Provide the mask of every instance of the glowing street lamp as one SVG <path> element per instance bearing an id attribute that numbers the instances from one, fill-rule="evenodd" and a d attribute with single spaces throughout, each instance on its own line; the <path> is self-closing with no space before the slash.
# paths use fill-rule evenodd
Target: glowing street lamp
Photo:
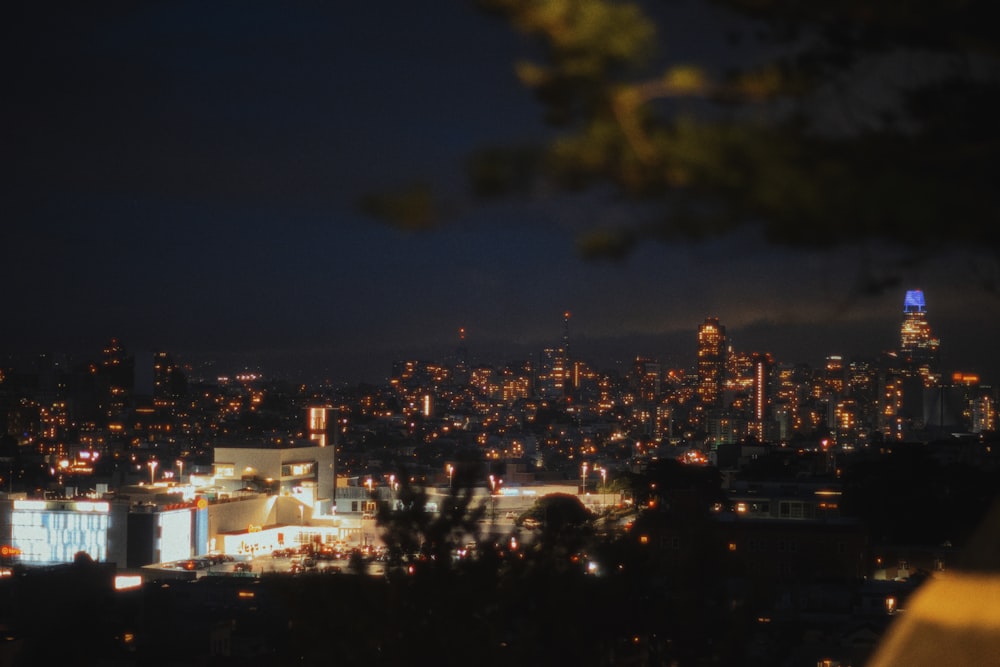
<path id="1" fill-rule="evenodd" d="M 155 470 L 158 464 L 158 461 L 152 458 L 148 463 L 150 471 L 150 482 L 151 484 L 155 483 Z"/>
<path id="2" fill-rule="evenodd" d="M 497 500 L 496 496 L 497 492 L 497 487 L 502 483 L 502 479 L 496 478 L 492 473 L 489 477 L 491 492 L 491 504 L 492 508 L 491 517 L 491 521 L 495 523 L 496 515 L 496 510 Z"/>
<path id="3" fill-rule="evenodd" d="M 582 492 L 584 496 L 586 493 L 586 478 L 588 467 L 588 465 L 585 461 L 582 465 L 581 479 L 582 483 Z"/>
<path id="4" fill-rule="evenodd" d="M 602 492 L 603 490 L 602 504 L 606 506 L 607 484 L 606 486 L 607 469 L 603 467 L 600 470 L 602 482 Z"/>
<path id="5" fill-rule="evenodd" d="M 183 460 L 179 459 L 175 462 L 178 469 L 178 481 L 183 483 L 183 470 L 184 464 Z"/>
<path id="6" fill-rule="evenodd" d="M 446 472 L 448 476 L 449 482 L 449 489 L 451 489 L 453 484 L 454 466 L 450 463 L 446 465 Z"/>

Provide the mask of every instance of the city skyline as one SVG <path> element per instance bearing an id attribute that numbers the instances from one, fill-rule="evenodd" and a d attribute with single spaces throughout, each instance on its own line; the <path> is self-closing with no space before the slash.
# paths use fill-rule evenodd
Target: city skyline
<path id="1" fill-rule="evenodd" d="M 382 381 L 394 359 L 437 356 L 453 350 L 464 327 L 471 356 L 491 360 L 520 358 L 556 343 L 562 335 L 562 312 L 571 311 L 574 352 L 601 367 L 639 355 L 683 361 L 693 355 L 697 325 L 710 315 L 721 318 L 738 349 L 771 352 L 777 359 L 818 363 L 829 354 L 871 355 L 896 345 L 902 291 L 923 288 L 945 365 L 995 378 L 1000 364 L 996 260 L 989 253 L 944 247 L 913 262 L 904 237 L 858 247 L 779 248 L 752 231 L 698 242 L 648 243 L 618 261 L 586 260 L 575 246 L 581 230 L 631 220 L 631 210 L 591 194 L 477 204 L 457 194 L 450 224 L 420 233 L 391 227 L 362 215 L 358 199 L 420 175 L 461 192 L 467 155 L 486 144 L 516 145 L 543 132 L 540 110 L 513 72 L 523 44 L 510 28 L 456 0 L 419 8 L 403 2 L 353 8 L 350 22 L 334 6 L 182 2 L 166 7 L 116 5 L 97 12 L 65 2 L 54 11 L 21 7 L 7 27 L 9 97 L 3 196 L 8 227 L 0 257 L 0 279 L 8 287 L 0 352 L 92 354 L 114 337 L 133 350 L 169 350 L 186 357 L 238 359 L 275 375 L 322 376 L 336 382 Z M 663 38 L 680 60 L 733 53 L 718 11 L 682 1 Z"/>
<path id="2" fill-rule="evenodd" d="M 377 360 L 368 372 L 352 376 L 337 376 L 307 358 L 295 360 L 278 355 L 269 358 L 232 352 L 228 355 L 216 356 L 176 349 L 136 347 L 118 336 L 109 337 L 96 349 L 0 350 L 0 356 L 23 364 L 37 354 L 55 357 L 61 363 L 78 364 L 98 360 L 112 341 L 127 355 L 150 356 L 155 353 L 166 353 L 193 370 L 196 377 L 211 379 L 206 373 L 217 373 L 221 376 L 245 371 L 259 373 L 267 379 L 340 384 L 378 384 L 390 378 L 394 364 L 406 361 L 453 364 L 460 356 L 471 366 L 500 366 L 525 362 L 541 363 L 546 351 L 555 348 L 570 348 L 569 359 L 586 363 L 596 372 L 627 372 L 632 362 L 641 358 L 659 362 L 664 370 L 679 369 L 695 374 L 699 372 L 699 340 L 705 327 L 721 328 L 721 342 L 728 352 L 745 355 L 767 354 L 778 364 L 803 364 L 819 370 L 831 356 L 846 361 L 876 361 L 887 353 L 910 354 L 913 343 L 912 319 L 918 312 L 922 335 L 932 337 L 934 369 L 946 384 L 953 373 L 974 374 L 987 386 L 995 382 L 995 371 L 988 362 L 989 355 L 978 355 L 975 350 L 966 350 L 965 356 L 949 355 L 947 341 L 943 344 L 933 316 L 933 307 L 928 308 L 923 290 L 906 290 L 894 330 L 887 333 L 896 337 L 880 347 L 869 347 L 859 351 L 838 347 L 822 353 L 817 350 L 810 354 L 776 354 L 773 348 L 761 343 L 769 333 L 767 327 L 730 330 L 724 318 L 710 315 L 687 331 L 635 339 L 636 343 L 647 346 L 629 354 L 621 341 L 602 341 L 575 332 L 572 312 L 560 312 L 559 326 L 550 339 L 539 341 L 537 345 L 508 345 L 501 351 L 478 348 L 465 326 L 455 330 L 453 340 Z M 800 337 L 811 342 L 800 327 Z M 659 349 L 660 353 L 650 353 L 647 349 Z M 947 352 L 941 356 L 939 346 Z"/>

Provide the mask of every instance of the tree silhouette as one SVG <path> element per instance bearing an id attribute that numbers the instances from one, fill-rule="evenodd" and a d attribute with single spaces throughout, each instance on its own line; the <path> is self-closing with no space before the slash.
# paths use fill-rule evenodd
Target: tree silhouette
<path id="1" fill-rule="evenodd" d="M 473 490 L 467 467 L 459 465 L 457 469 L 447 497 L 435 512 L 428 511 L 428 495 L 425 489 L 411 482 L 404 468 L 401 472 L 399 486 L 394 495 L 393 503 L 380 505 L 376 519 L 381 532 L 381 537 L 387 548 L 390 565 L 395 567 L 409 561 L 418 560 L 439 569 L 450 569 L 453 555 L 460 547 L 479 538 L 479 520 L 485 516 L 486 508 L 484 503 L 475 504 Z"/>

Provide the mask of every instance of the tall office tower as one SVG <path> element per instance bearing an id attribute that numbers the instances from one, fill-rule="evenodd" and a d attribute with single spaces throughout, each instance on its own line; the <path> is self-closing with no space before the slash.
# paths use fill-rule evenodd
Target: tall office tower
<path id="1" fill-rule="evenodd" d="M 569 320 L 570 314 L 567 310 L 564 314 L 564 323 L 562 343 L 559 347 L 542 349 L 536 380 L 536 390 L 539 396 L 547 398 L 563 398 L 569 395 L 573 388 L 571 384 L 573 378 L 569 355 Z"/>
<path id="2" fill-rule="evenodd" d="M 654 402 L 661 396 L 661 364 L 656 360 L 639 356 L 635 360 L 629 378 L 629 383 L 640 399 L 645 402 Z"/>
<path id="3" fill-rule="evenodd" d="M 918 374 L 923 380 L 925 386 L 933 386 L 936 382 L 939 340 L 933 337 L 927 318 L 925 299 L 921 290 L 908 290 L 905 295 L 903 317 L 900 338 L 900 356 L 904 366 L 903 371 Z"/>
<path id="4" fill-rule="evenodd" d="M 702 403 L 706 405 L 717 406 L 721 401 L 726 363 L 726 346 L 725 329 L 719 322 L 718 318 L 710 317 L 699 327 L 698 336 L 697 368 L 698 372 L 698 395 Z"/>
<path id="5" fill-rule="evenodd" d="M 117 339 L 112 339 L 102 352 L 102 359 L 98 374 L 101 389 L 100 408 L 109 417 L 116 417 L 124 413 L 127 404 L 130 400 L 135 388 L 135 361 L 133 356 L 129 355 Z"/>
<path id="6" fill-rule="evenodd" d="M 466 344 L 466 329 L 462 326 L 458 331 L 459 340 L 458 345 L 455 351 L 455 357 L 452 364 L 453 368 L 452 374 L 454 382 L 458 384 L 464 384 L 468 383 L 470 374 L 470 367 L 468 357 L 468 350 Z"/>
<path id="7" fill-rule="evenodd" d="M 178 399 L 184 396 L 187 392 L 187 379 L 183 371 L 175 362 L 169 353 L 164 351 L 157 351 L 152 354 L 152 395 L 154 404 L 158 407 L 170 407 L 175 405 Z"/>
<path id="8" fill-rule="evenodd" d="M 769 353 L 755 353 L 753 357 L 752 404 L 752 417 L 750 427 L 761 442 L 769 439 L 767 424 L 773 391 L 772 384 L 772 370 L 774 366 L 774 360 Z"/>
<path id="9" fill-rule="evenodd" d="M 877 364 L 870 360 L 852 360 L 848 366 L 847 379 L 847 394 L 854 400 L 857 407 L 858 419 L 862 427 L 869 429 L 875 428 L 878 421 L 878 397 L 879 375 Z"/>
<path id="10" fill-rule="evenodd" d="M 748 393 L 752 391 L 755 361 L 755 353 L 735 351 L 731 344 L 727 344 L 726 355 L 726 379 L 724 384 L 726 388 L 737 393 Z"/>
<path id="11" fill-rule="evenodd" d="M 570 357 L 569 325 L 570 313 L 569 311 L 565 311 L 563 316 L 564 318 L 564 323 L 562 347 L 565 359 L 568 361 Z"/>
<path id="12" fill-rule="evenodd" d="M 566 395 L 566 383 L 568 372 L 566 365 L 565 351 L 561 348 L 547 348 L 542 351 L 537 380 L 537 390 L 540 396 L 548 398 L 560 398 Z"/>
<path id="13" fill-rule="evenodd" d="M 1000 420 L 998 419 L 997 408 L 994 397 L 990 391 L 984 391 L 971 398 L 969 405 L 969 413 L 970 431 L 974 433 L 980 433 L 984 431 L 995 431 Z"/>
<path id="14" fill-rule="evenodd" d="M 826 357 L 824 380 L 824 385 L 828 394 L 833 397 L 838 397 L 844 392 L 846 373 L 842 357 L 838 355 L 831 355 Z"/>

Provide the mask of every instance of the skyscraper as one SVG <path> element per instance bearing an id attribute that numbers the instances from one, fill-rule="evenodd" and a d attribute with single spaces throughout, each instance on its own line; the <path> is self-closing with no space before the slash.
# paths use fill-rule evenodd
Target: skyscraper
<path id="1" fill-rule="evenodd" d="M 725 352 L 726 348 L 725 328 L 720 324 L 718 318 L 710 317 L 698 328 L 698 349 L 697 358 L 698 380 L 698 396 L 704 405 L 717 406 L 721 401 L 726 358 Z"/>
<path id="2" fill-rule="evenodd" d="M 923 380 L 925 386 L 932 386 L 936 381 L 939 340 L 933 337 L 927 318 L 925 299 L 922 290 L 908 290 L 905 295 L 903 317 L 900 336 L 900 356 L 904 372 L 919 375 Z"/>
<path id="3" fill-rule="evenodd" d="M 769 411 L 773 398 L 772 370 L 775 364 L 773 357 L 767 353 L 756 353 L 752 356 L 753 364 L 752 397 L 753 399 L 751 429 L 757 436 L 760 441 L 768 440 L 770 436 L 767 426 L 770 417 Z"/>

